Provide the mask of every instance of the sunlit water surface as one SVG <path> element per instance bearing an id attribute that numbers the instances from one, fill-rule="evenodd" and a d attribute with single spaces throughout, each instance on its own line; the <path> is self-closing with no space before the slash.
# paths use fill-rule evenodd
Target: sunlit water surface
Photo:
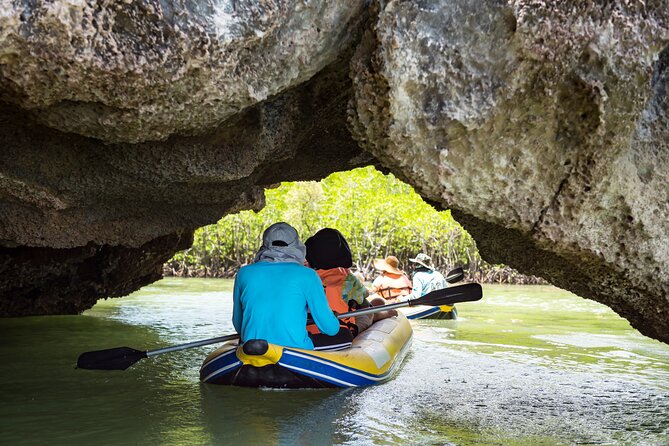
<path id="1" fill-rule="evenodd" d="M 490 445 L 669 445 L 669 346 L 644 337 L 606 307 L 552 287 L 520 286 L 484 286 L 484 301 L 458 305 L 461 318 L 456 321 L 420 321 L 414 324 L 413 346 L 397 376 L 388 383 L 363 389 L 279 391 L 201 385 L 198 380 L 198 366 L 213 346 L 187 350 L 140 361 L 126 372 L 74 370 L 75 359 L 81 352 L 119 346 L 150 349 L 231 333 L 231 280 L 165 279 L 126 298 L 103 301 L 81 316 L 67 316 L 0 319 L 0 391 L 0 444 L 116 445 L 127 444 L 183 445 L 232 444 L 425 444 Z"/>

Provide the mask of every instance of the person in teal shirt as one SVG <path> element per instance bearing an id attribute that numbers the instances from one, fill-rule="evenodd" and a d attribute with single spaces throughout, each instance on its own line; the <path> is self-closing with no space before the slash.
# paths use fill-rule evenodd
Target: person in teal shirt
<path id="1" fill-rule="evenodd" d="M 253 339 L 263 339 L 270 343 L 297 348 L 314 349 L 314 345 L 306 330 L 307 312 L 309 311 L 314 321 L 322 333 L 332 336 L 336 335 L 340 329 L 339 321 L 330 309 L 320 278 L 314 270 L 304 266 L 306 249 L 299 239 L 297 232 L 294 228 L 286 223 L 280 222 L 272 225 L 266 229 L 263 235 L 263 244 L 256 255 L 255 263 L 242 267 L 235 278 L 233 294 L 233 316 L 232 321 L 243 342 Z"/>
<path id="2" fill-rule="evenodd" d="M 435 290 L 446 288 L 448 285 L 443 275 L 432 266 L 430 256 L 424 253 L 420 253 L 414 258 L 410 258 L 409 261 L 418 264 L 413 274 L 412 291 L 408 296 L 403 296 L 403 300 L 419 298 Z"/>

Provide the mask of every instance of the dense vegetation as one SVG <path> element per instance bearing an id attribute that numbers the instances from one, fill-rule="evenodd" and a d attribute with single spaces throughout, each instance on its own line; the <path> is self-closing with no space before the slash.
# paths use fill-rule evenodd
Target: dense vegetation
<path id="1" fill-rule="evenodd" d="M 370 277 L 373 259 L 393 254 L 400 259 L 405 269 L 409 267 L 408 258 L 425 251 L 441 271 L 457 266 L 465 266 L 473 278 L 483 281 L 524 283 L 537 282 L 536 278 L 525 277 L 502 265 L 489 265 L 482 261 L 472 238 L 451 216 L 449 211 L 438 212 L 419 197 L 411 187 L 391 175 L 384 175 L 370 167 L 330 175 L 320 182 L 283 183 L 280 187 L 266 191 L 266 206 L 261 212 L 245 211 L 224 217 L 216 224 L 196 230 L 194 245 L 189 249 L 176 254 L 165 266 L 165 275 L 209 277 L 232 276 L 239 267 L 252 261 L 260 243 L 263 230 L 273 222 L 284 221 L 294 226 L 304 240 L 323 227 L 332 227 L 341 231 L 349 241 L 358 270 Z"/>

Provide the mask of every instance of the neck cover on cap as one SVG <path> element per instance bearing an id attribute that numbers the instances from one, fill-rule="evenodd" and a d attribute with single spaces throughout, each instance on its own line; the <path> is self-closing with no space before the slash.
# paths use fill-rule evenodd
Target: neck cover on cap
<path id="1" fill-rule="evenodd" d="M 293 227 L 286 223 L 282 222 L 278 222 L 268 227 L 263 234 L 263 244 L 258 251 L 255 257 L 255 262 L 291 262 L 303 265 L 305 260 L 306 248 L 299 239 L 298 233 Z"/>

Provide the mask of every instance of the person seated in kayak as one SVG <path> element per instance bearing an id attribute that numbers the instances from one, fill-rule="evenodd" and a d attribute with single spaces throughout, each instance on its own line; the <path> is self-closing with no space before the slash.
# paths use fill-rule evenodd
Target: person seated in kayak
<path id="1" fill-rule="evenodd" d="M 232 321 L 243 342 L 253 339 L 263 339 L 270 343 L 297 348 L 314 349 L 314 344 L 306 329 L 307 312 L 309 311 L 317 327 L 327 335 L 336 335 L 340 330 L 339 321 L 330 309 L 319 277 L 314 270 L 304 266 L 306 249 L 294 228 L 286 223 L 280 222 L 270 226 L 263 232 L 263 243 L 256 255 L 254 263 L 242 267 L 236 275 L 233 291 L 233 312 Z"/>
<path id="2" fill-rule="evenodd" d="M 405 297 L 408 299 L 415 299 L 423 296 L 430 292 L 441 289 L 446 288 L 448 285 L 443 275 L 432 266 L 431 257 L 424 253 L 420 253 L 414 258 L 410 258 L 409 261 L 417 264 L 413 274 L 412 286 L 412 290 L 410 294 Z"/>
<path id="3" fill-rule="evenodd" d="M 399 269 L 399 261 L 396 257 L 391 255 L 383 259 L 375 259 L 373 263 L 375 268 L 382 273 L 372 282 L 372 291 L 387 302 L 393 302 L 401 300 L 402 296 L 406 296 L 410 294 L 412 290 L 412 285 L 410 280 L 404 272 Z"/>
<path id="4" fill-rule="evenodd" d="M 347 242 L 344 237 L 338 230 L 330 228 L 324 228 L 305 241 L 307 251 L 306 258 L 309 266 L 315 269 L 323 284 L 330 308 L 340 314 L 362 308 L 368 308 L 371 304 L 367 299 L 369 292 L 361 281 L 350 270 L 353 264 L 351 251 Z M 349 330 L 353 338 L 368 327 L 375 321 L 398 314 L 394 309 L 340 320 L 340 324 Z M 322 335 L 316 326 L 311 325 L 307 327 L 313 338 Z"/>

